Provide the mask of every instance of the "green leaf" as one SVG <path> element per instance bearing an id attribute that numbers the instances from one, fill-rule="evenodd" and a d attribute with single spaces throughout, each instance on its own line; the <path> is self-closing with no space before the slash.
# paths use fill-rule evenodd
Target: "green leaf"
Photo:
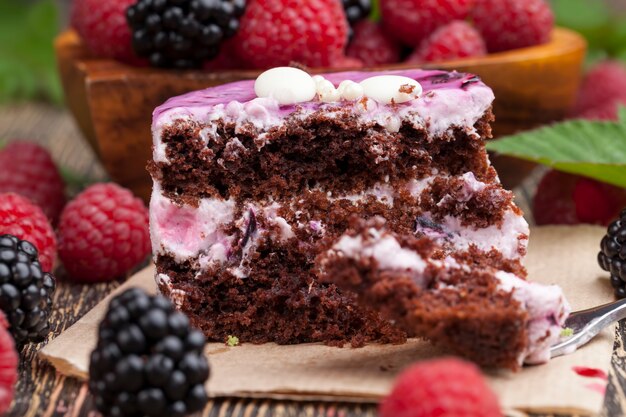
<path id="1" fill-rule="evenodd" d="M 626 64 L 626 48 L 625 48 L 620 51 L 616 53 L 615 58 L 624 61 Z"/>
<path id="2" fill-rule="evenodd" d="M 369 18 L 371 20 L 375 22 L 379 21 L 380 19 L 380 5 L 379 0 L 372 0 L 371 3 L 372 7 L 371 8 L 371 12 Z"/>
<path id="3" fill-rule="evenodd" d="M 62 103 L 62 94 L 56 68 L 56 64 L 52 42 L 58 30 L 58 15 L 54 0 L 41 0 L 36 2 L 14 1 L 0 1 L 0 102 L 29 99 L 43 98 L 56 103 Z"/>
<path id="4" fill-rule="evenodd" d="M 608 48 L 613 55 L 619 55 L 623 51 L 626 46 L 626 18 L 623 17 L 615 20 L 613 25 L 612 32 L 609 38 L 607 39 L 608 43 Z"/>
<path id="5" fill-rule="evenodd" d="M 604 2 L 597 0 L 552 0 L 551 3 L 556 19 L 558 25 L 566 26 L 579 31 L 594 31 L 607 25 L 611 19 L 611 15 L 608 7 Z"/>
<path id="6" fill-rule="evenodd" d="M 612 29 L 612 23 L 611 14 L 607 6 L 604 2 L 597 0 L 553 0 L 551 2 L 555 15 L 557 25 L 570 28 L 582 34 L 587 40 L 591 49 L 608 49 L 607 43 Z"/>
<path id="7" fill-rule="evenodd" d="M 510 136 L 487 143 L 487 149 L 494 152 L 540 163 L 562 171 L 589 177 L 604 182 L 626 188 L 626 108 L 620 108 L 619 122 L 572 120 L 539 129 Z"/>
<path id="8" fill-rule="evenodd" d="M 73 190 L 80 191 L 97 182 L 94 178 L 79 174 L 71 169 L 66 167 L 60 167 L 59 170 L 65 184 Z"/>

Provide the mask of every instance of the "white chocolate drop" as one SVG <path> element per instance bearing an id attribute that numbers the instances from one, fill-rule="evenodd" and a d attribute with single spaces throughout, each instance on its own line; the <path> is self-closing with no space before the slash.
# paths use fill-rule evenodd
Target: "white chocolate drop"
<path id="1" fill-rule="evenodd" d="M 388 104 L 394 103 L 398 104 L 407 102 L 418 98 L 422 92 L 422 88 L 420 84 L 411 78 L 394 75 L 383 75 L 368 78 L 360 82 L 362 88 L 365 96 L 374 100 L 379 103 Z"/>
<path id="2" fill-rule="evenodd" d="M 353 81 L 349 80 L 343 80 L 338 87 L 338 91 L 342 99 L 349 101 L 354 101 L 360 99 L 363 95 L 363 87 L 359 84 Z"/>
<path id="3" fill-rule="evenodd" d="M 337 90 L 331 82 L 323 78 L 317 80 L 316 84 L 317 93 L 321 102 L 336 102 L 340 100 L 340 96 Z"/>
<path id="4" fill-rule="evenodd" d="M 321 82 L 327 80 L 321 75 L 316 75 L 312 77 L 316 84 L 316 85 L 320 83 Z"/>
<path id="5" fill-rule="evenodd" d="M 290 67 L 275 67 L 264 72 L 256 79 L 254 87 L 257 97 L 270 97 L 274 99 L 281 105 L 287 105 L 310 101 L 316 96 L 316 83 L 313 78 L 307 73 L 299 69 Z"/>

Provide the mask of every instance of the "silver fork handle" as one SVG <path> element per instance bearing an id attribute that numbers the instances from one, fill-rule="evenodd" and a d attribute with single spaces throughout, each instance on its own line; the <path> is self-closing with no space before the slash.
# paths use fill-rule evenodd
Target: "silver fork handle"
<path id="1" fill-rule="evenodd" d="M 614 302 L 589 309 L 573 313 L 566 323 L 566 327 L 570 327 L 574 330 L 574 334 L 569 338 L 553 346 L 550 351 L 551 357 L 555 357 L 572 353 L 577 349 L 588 342 L 607 326 L 615 322 L 626 318 L 626 299 L 622 299 Z"/>

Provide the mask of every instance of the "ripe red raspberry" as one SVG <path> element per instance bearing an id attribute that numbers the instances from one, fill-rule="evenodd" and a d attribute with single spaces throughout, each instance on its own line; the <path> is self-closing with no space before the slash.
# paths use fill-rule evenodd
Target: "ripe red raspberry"
<path id="1" fill-rule="evenodd" d="M 0 193 L 7 192 L 13 192 L 26 197 L 39 206 L 53 223 L 56 223 L 66 200 L 65 195 L 65 185 L 54 162 L 46 149 L 34 143 L 20 141 L 10 143 L 0 151 Z"/>
<path id="2" fill-rule="evenodd" d="M 132 37 L 130 28 L 127 23 L 125 14 L 128 7 L 138 0 L 74 0 L 71 13 L 71 24 L 76 30 L 90 51 L 97 56 L 116 59 L 131 63 L 136 63 L 140 61 L 132 47 Z"/>
<path id="3" fill-rule="evenodd" d="M 577 118 L 589 120 L 612 121 L 617 121 L 619 117 L 619 111 L 620 107 L 626 107 L 626 97 L 624 97 L 604 103 L 596 107 L 590 108 L 572 116 L 573 118 Z"/>
<path id="4" fill-rule="evenodd" d="M 363 62 L 364 65 L 370 67 L 385 64 L 398 62 L 400 60 L 401 46 L 394 41 L 390 36 L 385 33 L 380 25 L 368 20 L 362 20 L 353 27 L 354 35 L 347 49 L 347 56 L 356 58 Z"/>
<path id="5" fill-rule="evenodd" d="M 471 57 L 479 57 L 487 54 L 486 46 L 482 37 L 478 31 L 470 25 L 464 21 L 454 21 L 439 28 L 417 48 L 408 58 L 406 62 L 436 62 Z"/>
<path id="6" fill-rule="evenodd" d="M 336 0 L 249 0 L 245 13 L 240 22 L 240 29 L 234 39 L 235 46 L 239 56 L 254 67 L 259 68 L 287 65 L 294 62 L 311 67 L 327 67 L 344 52 L 347 40 L 348 25 L 342 3 Z"/>
<path id="7" fill-rule="evenodd" d="M 626 105 L 626 66 L 618 61 L 605 61 L 596 65 L 587 73 L 582 82 L 578 95 L 577 101 L 571 113 L 572 117 L 607 120 L 615 120 L 617 116 L 617 110 L 619 104 Z"/>
<path id="8" fill-rule="evenodd" d="M 407 369 L 397 379 L 391 393 L 380 404 L 379 411 L 380 417 L 502 417 L 497 398 L 487 385 L 478 368 L 473 364 L 453 358 L 446 358 L 421 362 Z"/>
<path id="9" fill-rule="evenodd" d="M 331 67 L 334 69 L 358 69 L 364 67 L 364 63 L 359 59 L 353 57 L 345 56 L 339 56 L 332 60 Z"/>
<path id="10" fill-rule="evenodd" d="M 215 71 L 235 69 L 246 69 L 250 67 L 248 63 L 239 58 L 234 51 L 233 39 L 231 38 L 224 41 L 220 48 L 219 54 L 213 59 L 204 63 L 203 68 L 204 70 Z"/>
<path id="11" fill-rule="evenodd" d="M 15 348 L 14 340 L 8 330 L 8 323 L 4 314 L 0 311 L 0 415 L 3 415 L 9 408 L 14 396 L 14 389 L 17 378 L 18 355 Z"/>
<path id="12" fill-rule="evenodd" d="M 475 25 L 485 40 L 489 52 L 495 52 L 542 44 L 548 42 L 554 25 L 554 16 L 547 2 L 543 0 L 476 0 L 476 4 L 471 14 Z"/>
<path id="13" fill-rule="evenodd" d="M 150 250 L 150 244 L 148 224 L 148 213 L 145 205 L 128 190 L 114 184 L 109 183 L 90 186 L 67 205 L 62 213 L 59 228 L 59 254 L 69 277 L 75 280 L 87 282 L 107 281 L 120 277 L 146 258 Z"/>
<path id="14" fill-rule="evenodd" d="M 6 234 L 10 234 L 15 236 L 22 240 L 26 240 L 33 244 L 39 252 L 39 261 L 44 272 L 52 272 L 54 262 L 56 258 L 56 239 L 53 229 L 46 216 L 41 209 L 24 197 L 13 193 L 4 193 L 0 195 L 0 235 Z"/>
<path id="15" fill-rule="evenodd" d="M 537 225 L 560 224 L 578 224 L 582 223 L 607 225 L 619 215 L 620 211 L 626 204 L 626 190 L 609 184 L 599 182 L 591 179 L 554 170 L 550 170 L 541 180 L 533 201 L 533 214 Z"/>
<path id="16" fill-rule="evenodd" d="M 454 20 L 462 20 L 467 17 L 476 0 L 380 0 L 380 6 L 383 25 L 388 33 L 407 45 L 416 47 L 439 27 L 444 25 Z"/>

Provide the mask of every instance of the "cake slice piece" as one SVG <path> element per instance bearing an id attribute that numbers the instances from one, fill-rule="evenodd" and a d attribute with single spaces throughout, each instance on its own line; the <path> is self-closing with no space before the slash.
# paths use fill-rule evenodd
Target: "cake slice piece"
<path id="1" fill-rule="evenodd" d="M 510 267 L 504 271 L 523 279 L 525 274 L 520 262 L 526 251 L 529 228 L 513 201 L 513 194 L 503 189 L 485 151 L 484 139 L 491 137 L 493 92 L 474 75 L 436 71 L 409 70 L 382 73 L 348 72 L 314 76 L 290 67 L 269 70 L 256 80 L 242 81 L 174 97 L 153 112 L 153 160 L 148 166 L 154 182 L 150 208 L 151 234 L 159 288 L 212 340 L 225 340 L 230 334 L 245 342 L 352 344 L 357 347 L 371 341 L 396 343 L 404 341 L 410 326 L 399 326 L 373 307 L 358 302 L 355 292 L 342 290 L 327 279 L 321 280 L 318 256 L 329 252 L 349 229 L 353 219 L 386 218 L 385 233 L 399 237 L 427 237 L 449 255 L 476 250 L 499 255 Z M 520 339 L 519 346 L 508 347 L 509 362 L 503 359 L 498 364 L 517 363 L 517 355 L 525 348 L 521 318 L 519 327 L 508 332 Z M 475 274 L 472 265 L 468 264 L 467 280 Z M 329 256 L 324 273 L 334 268 Z"/>
<path id="2" fill-rule="evenodd" d="M 417 223 L 415 233 L 398 234 L 390 231 L 381 217 L 369 221 L 355 220 L 351 228 L 326 252 L 318 257 L 321 281 L 336 283 L 341 289 L 357 293 L 362 304 L 372 306 L 412 336 L 424 337 L 456 353 L 469 358 L 483 366 L 517 368 L 524 364 L 546 363 L 550 358 L 549 348 L 558 341 L 570 308 L 558 285 L 547 286 L 524 281 L 525 272 L 518 261 L 509 259 L 499 250 L 494 247 L 490 250 L 480 249 L 475 245 L 463 246 L 447 226 L 432 223 L 425 231 L 423 224 Z"/>

